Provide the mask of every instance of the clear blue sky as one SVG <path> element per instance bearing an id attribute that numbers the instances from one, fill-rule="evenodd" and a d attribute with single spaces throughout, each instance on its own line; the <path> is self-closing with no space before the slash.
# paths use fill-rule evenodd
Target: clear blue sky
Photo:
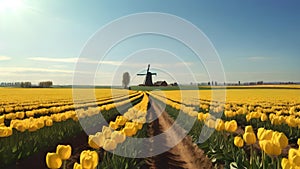
<path id="1" fill-rule="evenodd" d="M 93 0 L 89 1 L 69 0 L 20 0 L 14 4 L 6 2 L 9 0 L 0 0 L 0 82 L 19 81 L 27 80 L 36 83 L 42 80 L 53 80 L 55 84 L 71 84 L 75 62 L 85 44 L 94 33 L 106 24 L 120 17 L 141 12 L 160 12 L 172 14 L 187 20 L 197 26 L 210 40 L 215 47 L 223 64 L 227 81 L 231 82 L 242 81 L 300 81 L 300 9 L 300 1 L 294 0 L 287 1 L 271 0 L 253 0 L 241 1 L 237 0 L 219 1 L 215 0 L 205 1 L 152 0 L 146 1 L 135 0 L 131 1 L 124 0 L 120 1 L 113 0 L 105 1 Z M 157 80 L 179 81 L 179 83 L 206 82 L 208 78 L 201 64 L 195 64 L 189 58 L 191 54 L 183 48 L 178 49 L 178 44 L 162 37 L 150 36 L 135 37 L 121 44 L 109 53 L 107 61 L 111 61 L 101 67 L 96 82 L 100 84 L 112 84 L 117 85 L 121 83 L 121 72 L 128 71 L 133 79 L 132 84 L 139 84 L 145 79 L 134 76 L 138 72 L 142 72 L 148 63 L 152 64 L 154 71 L 158 71 L 158 76 L 153 78 Z M 151 59 L 146 54 L 138 59 L 133 59 L 123 62 L 129 64 L 120 66 L 117 62 L 123 60 L 127 56 L 141 49 L 158 47 L 179 54 L 186 64 L 198 69 L 194 73 L 196 80 L 192 80 L 181 67 L 180 60 L 174 58 L 166 53 L 157 51 L 157 55 L 167 55 L 164 57 L 158 57 Z M 162 68 L 166 72 L 160 72 Z"/>

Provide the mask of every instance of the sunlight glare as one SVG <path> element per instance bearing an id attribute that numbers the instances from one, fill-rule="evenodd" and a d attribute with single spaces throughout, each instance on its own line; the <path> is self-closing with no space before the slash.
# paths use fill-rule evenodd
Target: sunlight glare
<path id="1" fill-rule="evenodd" d="M 22 1 L 23 0 L 0 0 L 0 12 L 5 11 L 16 11 L 22 8 L 24 5 Z"/>

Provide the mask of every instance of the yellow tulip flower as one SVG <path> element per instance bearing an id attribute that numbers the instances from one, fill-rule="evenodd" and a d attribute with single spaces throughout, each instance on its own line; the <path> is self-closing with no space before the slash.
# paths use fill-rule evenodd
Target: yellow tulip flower
<path id="1" fill-rule="evenodd" d="M 256 142 L 256 137 L 254 133 L 252 132 L 247 132 L 243 134 L 243 138 L 245 142 L 249 145 L 257 143 Z"/>
<path id="2" fill-rule="evenodd" d="M 70 158 L 72 149 L 70 145 L 58 145 L 56 151 L 57 155 L 58 154 L 62 160 L 66 160 Z"/>
<path id="3" fill-rule="evenodd" d="M 237 129 L 238 128 L 237 123 L 235 120 L 230 120 L 232 121 L 226 121 L 225 123 L 225 127 L 226 131 L 231 132 L 235 132 Z"/>
<path id="4" fill-rule="evenodd" d="M 97 152 L 88 150 L 85 150 L 81 152 L 80 157 L 80 163 L 82 167 L 82 168 L 87 169 L 95 169 L 97 167 L 99 158 Z"/>
<path id="5" fill-rule="evenodd" d="M 215 128 L 215 121 L 212 119 L 207 119 L 205 122 L 206 125 L 210 128 Z"/>
<path id="6" fill-rule="evenodd" d="M 281 165 L 282 169 L 291 169 L 292 167 L 292 166 L 287 158 L 282 158 Z"/>
<path id="7" fill-rule="evenodd" d="M 300 148 L 300 138 L 298 138 L 297 143 Z"/>
<path id="8" fill-rule="evenodd" d="M 277 132 L 273 132 L 272 141 L 283 149 L 283 148 L 287 147 L 288 143 L 288 139 L 285 135 L 285 134 Z"/>
<path id="9" fill-rule="evenodd" d="M 268 116 L 264 113 L 263 113 L 260 118 L 262 122 L 263 121 L 267 121 L 268 120 Z"/>
<path id="10" fill-rule="evenodd" d="M 51 120 L 50 118 L 45 121 L 46 126 L 52 126 L 53 124 L 52 118 Z"/>
<path id="11" fill-rule="evenodd" d="M 103 149 L 107 151 L 111 151 L 115 149 L 116 149 L 117 145 L 116 141 L 111 139 L 106 139 L 103 146 Z"/>
<path id="12" fill-rule="evenodd" d="M 46 158 L 46 163 L 48 167 L 48 168 L 55 169 L 59 169 L 61 167 L 62 163 L 62 161 L 58 154 L 54 153 L 47 153 Z"/>
<path id="13" fill-rule="evenodd" d="M 253 132 L 253 129 L 251 125 L 249 125 L 245 127 L 245 132 Z"/>
<path id="14" fill-rule="evenodd" d="M 244 142 L 242 138 L 238 136 L 237 135 L 234 139 L 234 142 L 235 146 L 239 147 L 243 147 L 244 146 Z"/>
<path id="15" fill-rule="evenodd" d="M 89 146 L 95 149 L 98 149 L 103 146 L 105 139 L 105 135 L 104 137 L 103 133 L 99 132 L 100 133 L 96 133 L 96 135 L 90 135 L 88 139 L 88 142 Z"/>
<path id="16" fill-rule="evenodd" d="M 225 128 L 225 124 L 223 120 L 221 119 L 217 119 L 216 122 L 217 124 L 215 128 L 217 131 L 223 131 Z"/>
<path id="17" fill-rule="evenodd" d="M 277 145 L 272 143 L 272 141 L 268 140 L 263 140 L 259 142 L 260 146 L 265 153 L 271 156 L 274 156 L 272 155 L 276 156 L 280 155 L 282 150 L 280 147 L 280 146 Z"/>
<path id="18" fill-rule="evenodd" d="M 123 132 L 119 131 L 114 131 L 111 135 L 111 139 L 115 140 L 117 144 L 119 143 L 123 143 L 125 141 L 126 137 L 126 136 Z"/>
<path id="19" fill-rule="evenodd" d="M 288 157 L 290 163 L 300 167 L 300 151 L 297 149 L 292 148 L 289 150 Z"/>
<path id="20" fill-rule="evenodd" d="M 83 169 L 81 164 L 79 164 L 76 162 L 75 161 L 73 168 L 74 169 Z"/>

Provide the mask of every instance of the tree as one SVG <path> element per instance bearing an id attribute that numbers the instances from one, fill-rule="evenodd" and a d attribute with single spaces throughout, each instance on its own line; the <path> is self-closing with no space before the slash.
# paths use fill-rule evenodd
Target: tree
<path id="1" fill-rule="evenodd" d="M 122 83 L 124 87 L 124 88 L 128 88 L 128 86 L 130 82 L 130 76 L 128 72 L 124 72 L 126 73 L 123 73 L 123 78 Z"/>
<path id="2" fill-rule="evenodd" d="M 51 81 L 42 81 L 44 82 L 39 82 L 39 87 L 46 88 L 48 88 L 52 86 L 53 84 L 53 82 Z"/>

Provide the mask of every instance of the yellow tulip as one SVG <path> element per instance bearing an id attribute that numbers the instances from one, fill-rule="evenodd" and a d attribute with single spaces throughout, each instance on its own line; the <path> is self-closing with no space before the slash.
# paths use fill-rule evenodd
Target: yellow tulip
<path id="1" fill-rule="evenodd" d="M 238 126 L 237 127 L 237 122 L 234 120 L 230 120 L 232 121 L 226 121 L 225 123 L 225 127 L 226 131 L 231 132 L 235 132 L 236 131 Z"/>
<path id="2" fill-rule="evenodd" d="M 58 145 L 56 151 L 57 155 L 58 154 L 62 160 L 66 160 L 70 158 L 72 149 L 70 145 Z"/>
<path id="3" fill-rule="evenodd" d="M 38 130 L 38 126 L 36 122 L 32 122 L 34 123 L 28 124 L 29 125 L 28 130 L 28 131 L 33 132 L 37 130 Z"/>
<path id="4" fill-rule="evenodd" d="M 298 138 L 297 143 L 300 148 L 300 138 Z"/>
<path id="5" fill-rule="evenodd" d="M 52 126 L 53 124 L 52 118 L 51 120 L 50 118 L 45 121 L 46 126 Z"/>
<path id="6" fill-rule="evenodd" d="M 215 128 L 215 121 L 212 119 L 207 119 L 205 122 L 206 125 L 210 128 Z"/>
<path id="7" fill-rule="evenodd" d="M 125 141 L 126 137 L 126 136 L 123 132 L 119 131 L 114 131 L 111 135 L 111 139 L 115 140 L 117 144 L 119 143 L 123 143 Z"/>
<path id="8" fill-rule="evenodd" d="M 263 136 L 262 138 L 264 131 L 265 133 L 265 129 L 263 128 L 259 128 L 257 132 L 257 136 L 258 140 L 262 140 Z"/>
<path id="9" fill-rule="evenodd" d="M 8 137 L 12 135 L 12 131 L 13 132 L 11 127 L 2 126 L 4 127 L 0 127 L 0 137 Z"/>
<path id="10" fill-rule="evenodd" d="M 243 138 L 245 142 L 249 145 L 257 143 L 256 142 L 256 137 L 254 133 L 252 132 L 247 132 L 243 134 Z"/>
<path id="11" fill-rule="evenodd" d="M 117 127 L 119 127 L 117 123 L 113 121 L 112 121 L 109 123 L 109 127 L 115 130 L 119 128 Z"/>
<path id="12" fill-rule="evenodd" d="M 261 121 L 267 121 L 268 119 L 268 117 L 264 112 L 261 116 Z"/>
<path id="13" fill-rule="evenodd" d="M 283 148 L 287 147 L 288 143 L 288 139 L 285 135 L 285 134 L 277 132 L 273 132 L 273 134 L 272 141 L 283 149 Z"/>
<path id="14" fill-rule="evenodd" d="M 234 142 L 235 146 L 239 147 L 243 147 L 244 146 L 244 142 L 242 138 L 238 136 L 237 135 L 234 139 Z"/>
<path id="15" fill-rule="evenodd" d="M 95 135 L 90 135 L 88 139 L 88 142 L 89 146 L 95 149 L 98 149 L 103 146 L 105 140 L 105 136 L 100 132 Z"/>
<path id="16" fill-rule="evenodd" d="M 54 153 L 47 153 L 46 158 L 46 163 L 48 167 L 49 168 L 53 169 L 57 169 L 61 167 L 62 163 L 62 161 L 58 154 Z"/>
<path id="17" fill-rule="evenodd" d="M 77 162 L 75 162 L 73 168 L 74 169 L 83 169 L 80 163 L 79 165 Z"/>
<path id="18" fill-rule="evenodd" d="M 116 149 L 117 145 L 116 141 L 111 139 L 106 139 L 103 146 L 103 149 L 107 151 L 111 151 L 115 149 Z"/>
<path id="19" fill-rule="evenodd" d="M 106 138 L 110 138 L 112 131 L 110 127 L 104 126 L 103 125 L 102 132 L 105 137 Z"/>
<path id="20" fill-rule="evenodd" d="M 98 164 L 98 160 L 99 160 L 97 152 L 88 150 L 85 150 L 81 152 L 80 157 L 80 163 L 82 167 L 82 168 L 87 169 L 94 169 L 96 168 Z"/>
<path id="21" fill-rule="evenodd" d="M 253 129 L 251 125 L 249 125 L 245 127 L 245 132 L 253 132 Z"/>
<path id="22" fill-rule="evenodd" d="M 289 162 L 292 164 L 295 164 L 296 166 L 300 166 L 300 151 L 298 149 L 290 148 L 288 155 Z"/>
<path id="23" fill-rule="evenodd" d="M 16 117 L 19 119 L 23 119 L 25 115 L 24 112 L 16 112 Z"/>
<path id="24" fill-rule="evenodd" d="M 198 113 L 198 119 L 199 121 L 203 121 L 204 117 L 204 114 L 202 113 Z"/>
<path id="25" fill-rule="evenodd" d="M 215 128 L 217 131 L 223 131 L 225 128 L 225 124 L 223 120 L 221 119 L 217 119 L 216 122 L 217 124 Z"/>
<path id="26" fill-rule="evenodd" d="M 19 131 L 22 132 L 23 132 L 27 129 L 25 127 L 22 123 L 18 123 L 15 128 Z"/>
<path id="27" fill-rule="evenodd" d="M 272 141 L 268 140 L 263 140 L 259 142 L 260 146 L 266 154 L 270 155 L 270 156 L 274 155 L 276 156 L 280 155 L 282 150 L 281 150 L 280 146 L 277 145 L 272 143 Z"/>
<path id="28" fill-rule="evenodd" d="M 287 158 L 282 158 L 281 165 L 282 169 L 292 169 L 292 166 Z"/>

